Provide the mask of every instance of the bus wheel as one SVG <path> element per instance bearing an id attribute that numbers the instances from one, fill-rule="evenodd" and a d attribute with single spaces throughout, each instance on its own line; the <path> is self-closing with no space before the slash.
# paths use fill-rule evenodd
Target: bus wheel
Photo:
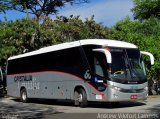
<path id="1" fill-rule="evenodd" d="M 23 90 L 22 88 L 20 92 L 21 100 L 22 102 L 26 103 L 28 99 L 27 94 L 27 92 L 25 88 L 23 88 Z"/>
<path id="2" fill-rule="evenodd" d="M 74 92 L 74 97 L 75 105 L 79 105 L 81 107 L 86 107 L 88 103 L 87 99 L 87 95 L 84 89 L 80 88 L 79 90 Z"/>

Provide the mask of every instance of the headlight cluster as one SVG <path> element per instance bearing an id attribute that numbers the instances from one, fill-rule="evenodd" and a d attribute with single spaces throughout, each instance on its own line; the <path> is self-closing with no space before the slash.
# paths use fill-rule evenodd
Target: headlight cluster
<path id="1" fill-rule="evenodd" d="M 118 87 L 112 85 L 111 87 L 112 89 L 120 91 L 122 89 Z"/>
<path id="2" fill-rule="evenodd" d="M 125 89 L 115 86 L 111 85 L 111 88 L 118 91 L 126 93 L 141 93 L 145 91 L 148 91 L 148 86 L 145 87 L 141 89 Z"/>
<path id="3" fill-rule="evenodd" d="M 148 91 L 148 86 L 147 86 L 143 89 L 146 90 Z"/>

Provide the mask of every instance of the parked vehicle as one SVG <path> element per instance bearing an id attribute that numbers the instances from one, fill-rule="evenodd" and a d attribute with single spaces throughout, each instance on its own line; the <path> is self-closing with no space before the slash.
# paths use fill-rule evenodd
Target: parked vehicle
<path id="1" fill-rule="evenodd" d="M 1 67 L 0 68 L 0 96 L 4 96 L 6 93 L 6 76 L 5 69 Z"/>
<path id="2" fill-rule="evenodd" d="M 149 95 L 160 95 L 160 75 L 159 77 L 158 73 L 154 73 L 150 79 L 148 81 L 148 85 Z"/>

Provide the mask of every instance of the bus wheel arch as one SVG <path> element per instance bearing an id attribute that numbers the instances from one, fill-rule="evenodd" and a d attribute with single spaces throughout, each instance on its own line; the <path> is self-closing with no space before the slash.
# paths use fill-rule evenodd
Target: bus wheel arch
<path id="1" fill-rule="evenodd" d="M 88 103 L 87 97 L 87 93 L 84 87 L 82 86 L 76 86 L 74 90 L 74 105 L 82 107 L 86 107 Z"/>
<path id="2" fill-rule="evenodd" d="M 20 98 L 23 103 L 26 103 L 28 100 L 27 91 L 25 87 L 21 87 L 20 90 Z"/>

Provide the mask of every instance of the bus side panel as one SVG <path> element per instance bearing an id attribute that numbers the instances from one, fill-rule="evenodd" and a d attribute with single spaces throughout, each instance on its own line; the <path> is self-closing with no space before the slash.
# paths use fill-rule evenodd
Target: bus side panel
<path id="1" fill-rule="evenodd" d="M 14 81 L 14 76 L 7 76 L 7 95 L 15 97 L 20 97 L 20 90 L 18 85 L 19 84 Z"/>
<path id="2" fill-rule="evenodd" d="M 25 87 L 27 91 L 28 98 L 37 98 L 56 99 L 73 99 L 74 89 L 77 86 L 82 86 L 85 90 L 87 94 L 87 98 L 90 99 L 90 85 L 87 84 L 83 79 L 72 74 L 67 73 L 63 72 L 52 71 L 48 72 L 41 72 L 29 74 L 20 74 L 12 76 L 8 76 L 7 79 L 7 85 L 8 95 L 16 97 L 20 97 L 20 89 L 23 87 Z M 29 79 L 25 79 L 24 81 L 24 77 L 29 77 L 30 76 L 33 78 Z M 18 77 L 20 78 L 17 78 Z"/>
<path id="3" fill-rule="evenodd" d="M 96 96 L 100 94 L 100 92 L 91 85 L 90 82 L 92 82 L 91 79 L 84 79 L 84 77 L 85 73 L 89 70 L 91 74 L 91 72 L 89 66 L 89 64 L 91 68 L 93 71 L 93 63 L 92 48 L 99 47 L 101 46 L 93 46 L 87 47 L 86 45 L 87 51 L 84 49 L 85 52 L 81 52 L 84 50 L 77 48 L 79 47 L 71 48 L 59 51 L 55 51 L 41 54 L 25 57 L 20 58 L 11 60 L 8 61 L 8 74 L 7 82 L 8 94 L 12 96 L 19 97 L 20 97 L 20 91 L 21 87 L 25 87 L 27 91 L 27 94 L 29 98 L 39 98 L 60 99 L 73 99 L 74 89 L 77 86 L 82 86 L 85 90 L 87 94 L 87 97 L 89 101 L 97 101 Z"/>

